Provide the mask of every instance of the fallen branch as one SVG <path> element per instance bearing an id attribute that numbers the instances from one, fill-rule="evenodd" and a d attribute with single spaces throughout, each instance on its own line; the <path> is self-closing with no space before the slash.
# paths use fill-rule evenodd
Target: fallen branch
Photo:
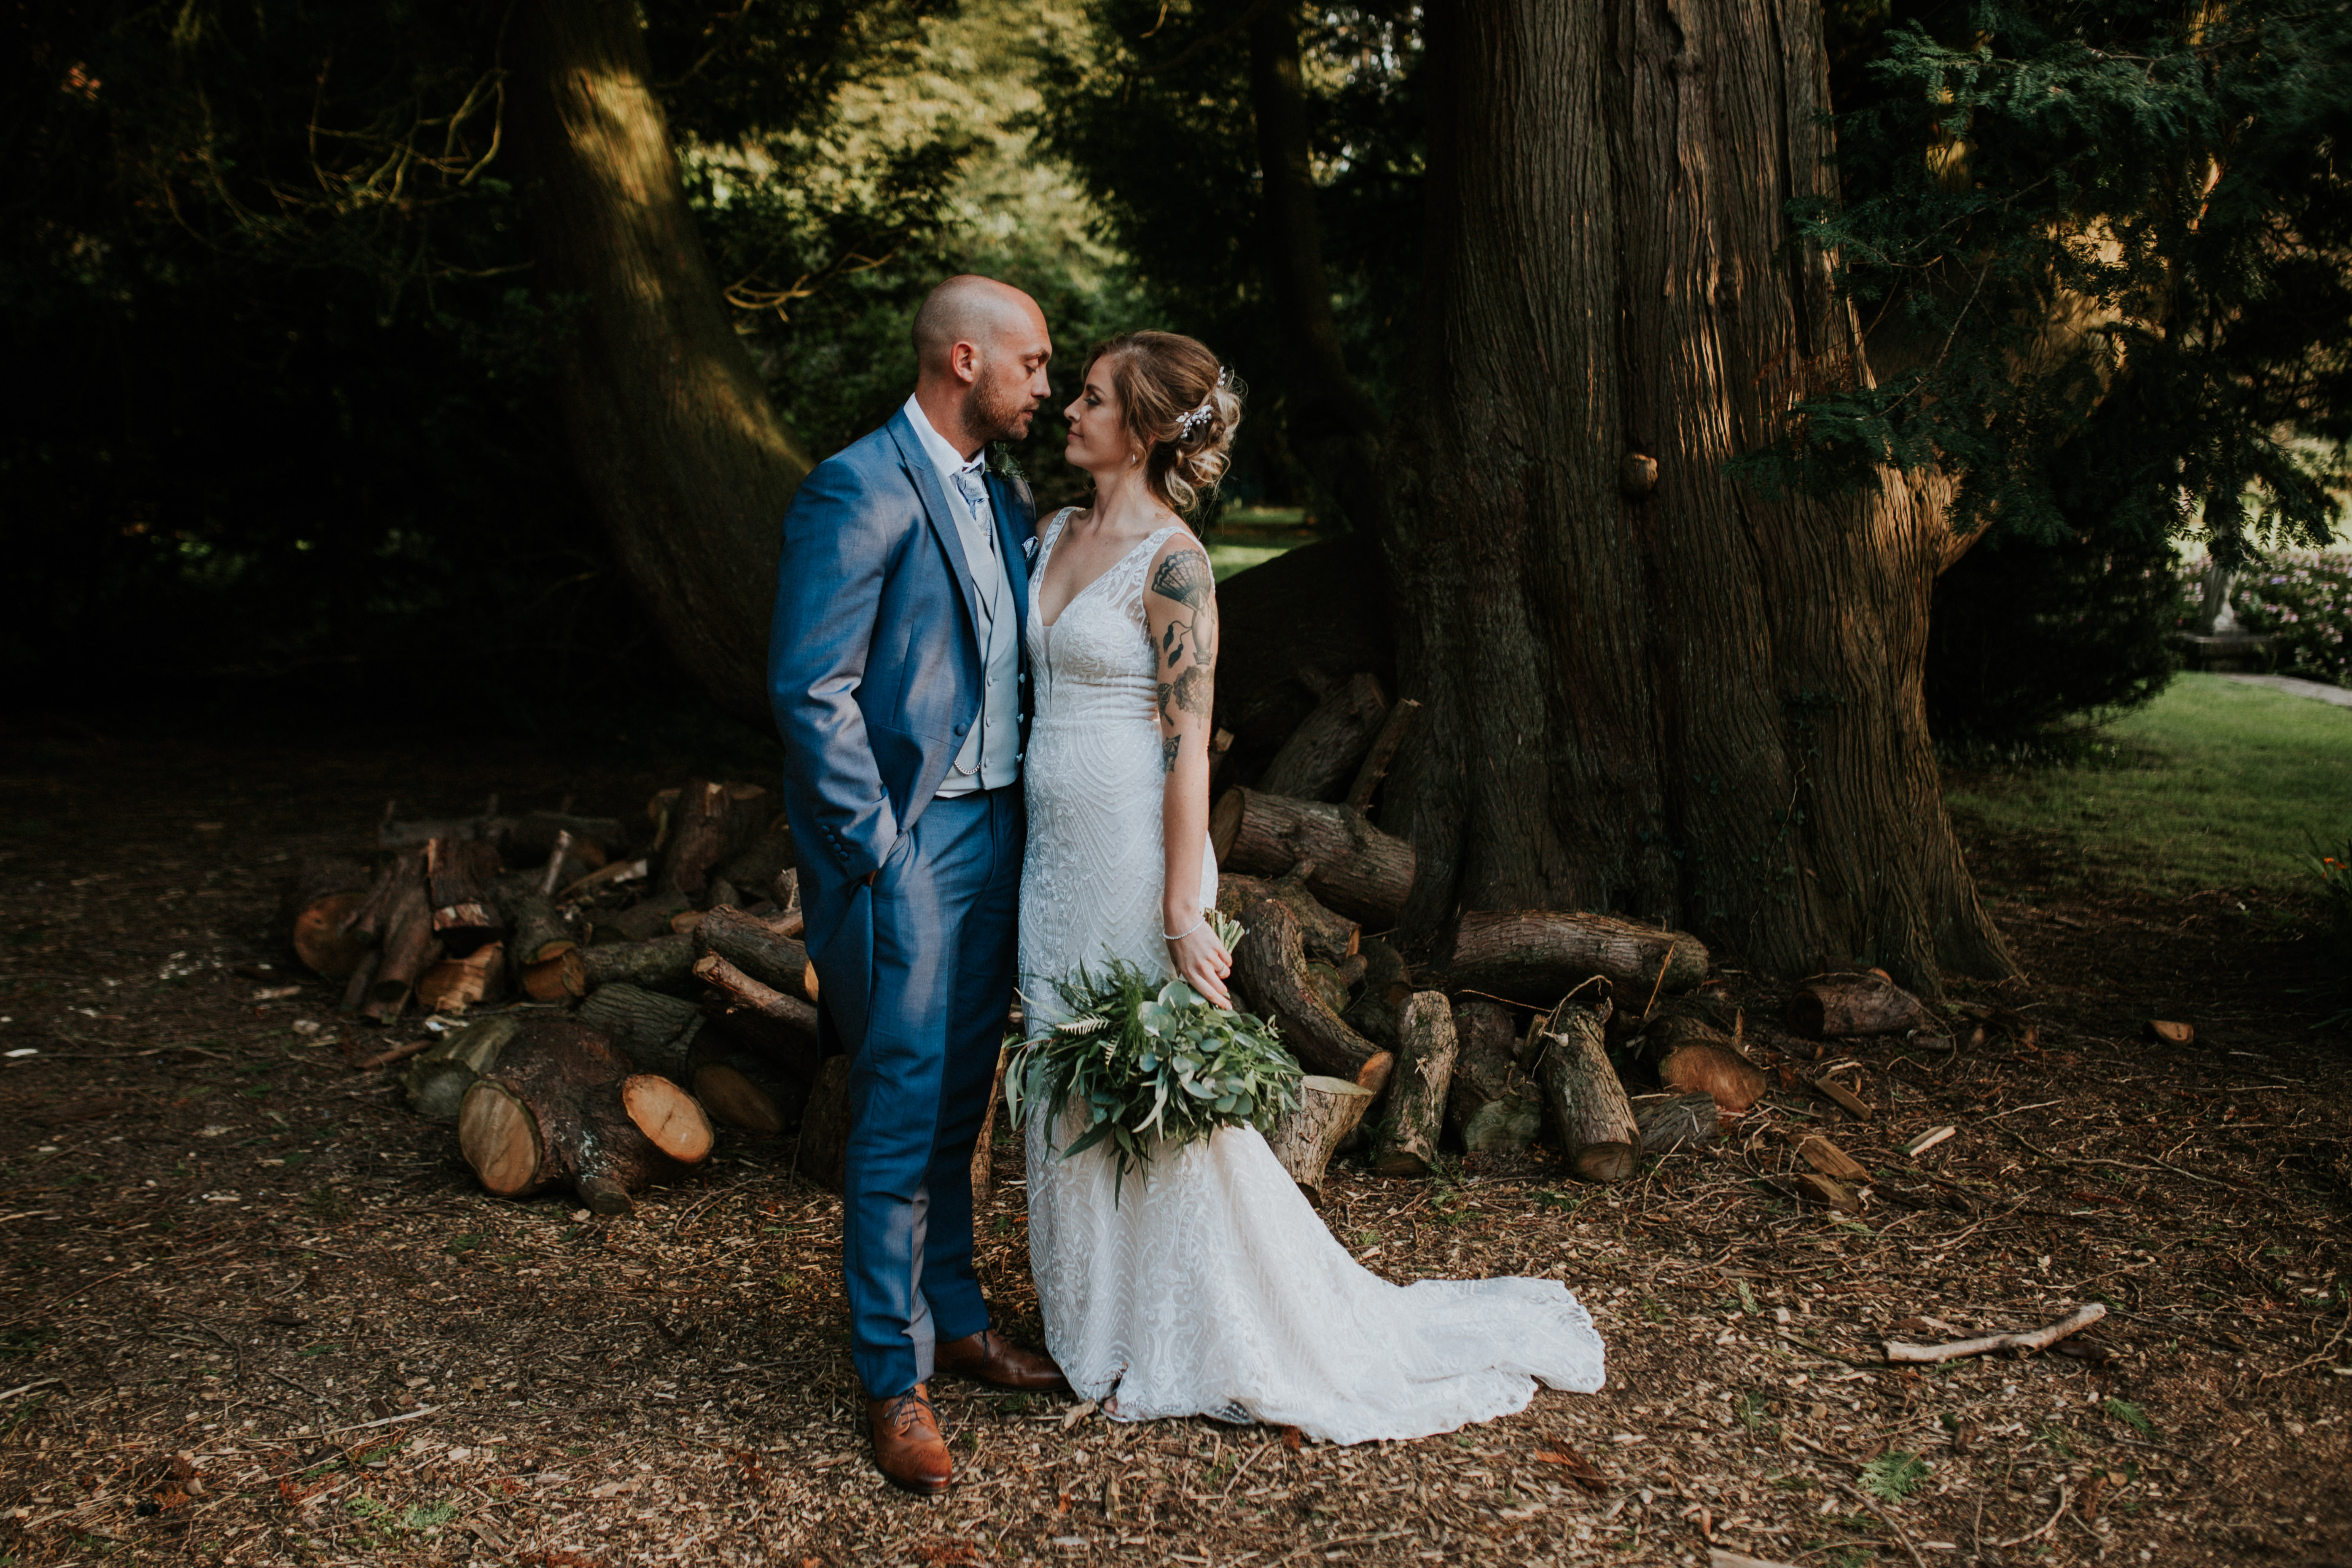
<path id="1" fill-rule="evenodd" d="M 2039 1528 L 2013 1539 L 1995 1542 L 1997 1549 L 2007 1550 L 2048 1534 L 2053 1530 L 2060 1519 L 2065 1515 L 2072 1502 L 2071 1489 L 2063 1481 L 2059 1486 L 2059 1505 L 2048 1521 Z"/>
<path id="2" fill-rule="evenodd" d="M 2040 1352 L 2098 1321 L 2106 1315 L 2105 1306 L 2095 1302 L 2086 1305 L 2063 1320 L 2027 1332 L 1996 1335 L 1932 1346 L 1924 1346 L 1888 1341 L 1885 1346 L 1887 1362 L 1894 1363 L 1938 1363 L 1969 1356 L 2007 1350 Z"/>
<path id="3" fill-rule="evenodd" d="M 356 1070 L 371 1071 L 419 1054 L 439 1043 L 441 1037 L 429 1035 L 423 1038 L 397 1046 L 352 1064 Z"/>

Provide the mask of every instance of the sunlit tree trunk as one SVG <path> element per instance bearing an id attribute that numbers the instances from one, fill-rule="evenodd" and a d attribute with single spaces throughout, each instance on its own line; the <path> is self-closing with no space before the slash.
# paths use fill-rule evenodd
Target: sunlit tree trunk
<path id="1" fill-rule="evenodd" d="M 1976 896 L 1943 806 L 1920 697 L 1930 595 L 1946 538 L 1941 509 L 1895 476 L 1877 494 L 1769 504 L 1724 475 L 1725 461 L 1777 436 L 1786 405 L 1805 388 L 1865 371 L 1851 314 L 1832 300 L 1822 257 L 1783 247 L 1787 200 L 1828 189 L 1820 16 L 1809 0 L 1462 0 L 1430 11 L 1431 199 L 1419 369 L 1389 439 L 1383 548 L 1397 618 L 1402 686 L 1434 720 L 1391 783 L 1381 825 L 1413 838 L 1422 855 L 1407 935 L 1438 942 L 1460 910 L 1532 906 L 1620 910 L 1701 931 L 1781 973 L 1832 959 L 1861 958 L 1932 991 L 1942 971 L 2007 973 L 2011 962 Z"/>
<path id="2" fill-rule="evenodd" d="M 619 560 L 681 667 L 733 712 L 766 726 L 764 655 L 780 519 L 794 488 L 813 465 L 786 432 L 732 323 L 695 228 L 665 118 L 652 89 L 635 6 L 627 0 L 524 0 L 508 42 L 509 124 L 524 173 L 536 183 L 533 245 L 540 289 L 580 301 L 563 351 L 561 397 L 574 458 Z"/>

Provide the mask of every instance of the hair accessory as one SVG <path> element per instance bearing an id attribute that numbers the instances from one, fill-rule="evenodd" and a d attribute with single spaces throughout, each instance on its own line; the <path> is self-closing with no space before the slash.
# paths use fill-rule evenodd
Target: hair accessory
<path id="1" fill-rule="evenodd" d="M 1200 405 L 1179 417 L 1177 439 L 1190 439 L 1213 416 L 1215 393 L 1214 389 Z M 1215 385 L 1215 389 L 1222 389 L 1230 384 L 1232 374 L 1229 367 L 1221 366 Z"/>

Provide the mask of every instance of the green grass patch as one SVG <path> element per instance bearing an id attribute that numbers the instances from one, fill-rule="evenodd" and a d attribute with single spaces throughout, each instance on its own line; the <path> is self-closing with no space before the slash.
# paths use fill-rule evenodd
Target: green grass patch
<path id="1" fill-rule="evenodd" d="M 2214 888 L 2301 891 L 2311 886 L 2310 847 L 2341 840 L 2352 817 L 2352 710 L 2203 674 L 2182 674 L 2150 704 L 2101 727 L 2115 749 L 2091 748 L 2073 765 L 1964 772 L 1953 779 L 1947 799 L 1962 820 L 2032 842 L 2042 881 L 2054 885 L 2179 895 Z"/>
<path id="2" fill-rule="evenodd" d="M 1294 546 L 1289 542 L 1268 544 L 1221 542 L 1209 543 L 1207 547 L 1216 581 L 1222 582 L 1236 573 L 1276 558 Z"/>

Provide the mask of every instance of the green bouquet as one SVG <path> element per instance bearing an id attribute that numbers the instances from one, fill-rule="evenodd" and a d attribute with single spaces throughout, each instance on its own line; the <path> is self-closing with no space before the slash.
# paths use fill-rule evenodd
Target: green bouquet
<path id="1" fill-rule="evenodd" d="M 1298 1107 L 1302 1068 L 1280 1044 L 1276 1027 L 1252 1016 L 1216 1007 L 1180 979 L 1157 985 L 1132 963 L 1113 956 L 1099 977 L 1086 968 L 1055 984 L 1066 1019 L 1017 1042 L 1004 1078 L 1008 1110 L 1020 1126 L 1024 1106 L 1044 1101 L 1050 1124 L 1073 1102 L 1083 1110 L 1086 1126 L 1060 1155 L 1066 1159 L 1108 1141 L 1116 1155 L 1115 1197 L 1129 1169 L 1149 1165 L 1154 1136 L 1174 1146 L 1206 1139 L 1220 1127 L 1252 1125 L 1266 1132 L 1283 1113 Z"/>

